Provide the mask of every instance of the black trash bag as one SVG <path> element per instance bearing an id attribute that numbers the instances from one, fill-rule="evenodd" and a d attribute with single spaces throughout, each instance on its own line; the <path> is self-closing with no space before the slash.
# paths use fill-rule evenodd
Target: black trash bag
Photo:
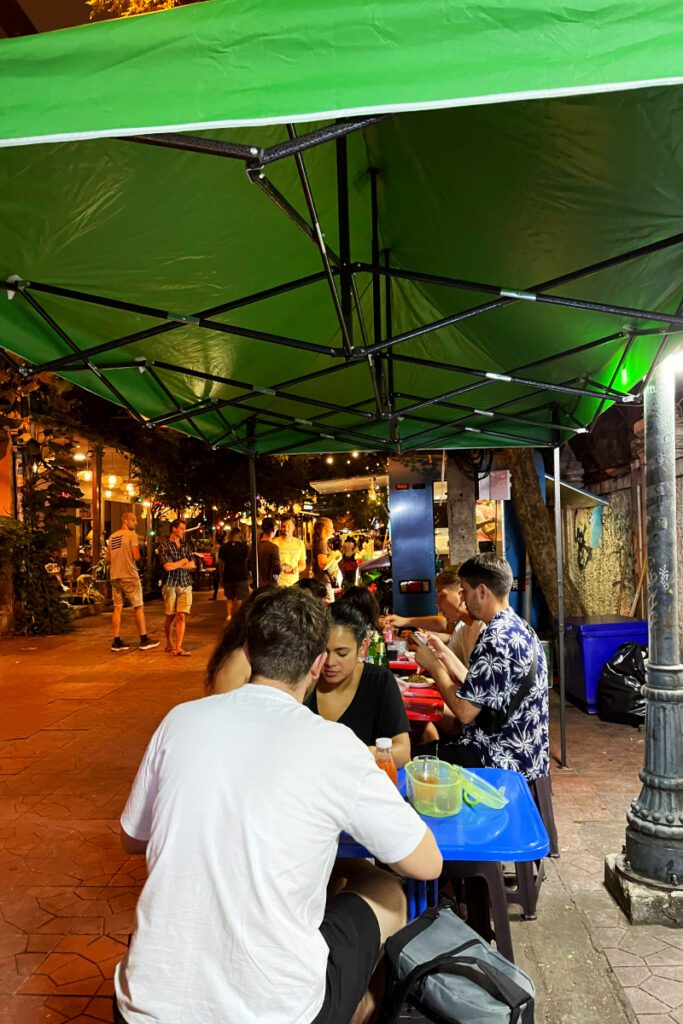
<path id="1" fill-rule="evenodd" d="M 644 723 L 646 702 L 641 695 L 641 689 L 645 682 L 645 667 L 644 660 L 647 656 L 647 648 L 635 642 L 628 642 L 621 645 L 609 661 L 604 665 L 598 684 L 598 713 L 602 721 L 631 725 L 636 727 Z"/>

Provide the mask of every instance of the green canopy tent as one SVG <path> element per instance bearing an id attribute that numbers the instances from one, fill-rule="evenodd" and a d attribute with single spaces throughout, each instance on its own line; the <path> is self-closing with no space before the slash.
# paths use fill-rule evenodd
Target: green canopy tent
<path id="1" fill-rule="evenodd" d="M 667 345 L 667 331 L 680 329 L 681 180 L 677 127 L 683 95 L 683 30 L 675 3 L 584 1 L 548 10 L 537 0 L 460 3 L 347 2 L 321 14 L 317 4 L 293 0 L 267 11 L 231 0 L 212 0 L 197 7 L 0 42 L 0 69 L 7 99 L 0 115 L 0 172 L 3 188 L 0 246 L 6 294 L 0 303 L 0 336 L 6 348 L 118 402 L 152 425 L 168 423 L 217 445 L 262 452 L 556 444 L 588 426 L 607 403 L 625 401 Z"/>
<path id="2" fill-rule="evenodd" d="M 149 426 L 168 424 L 216 445 L 256 453 L 553 445 L 587 429 L 608 403 L 632 401 L 683 323 L 683 173 L 678 127 L 683 107 L 683 23 L 675 0 L 575 0 L 571 5 L 521 1 L 349 0 L 324 9 L 308 0 L 285 0 L 274 9 L 228 0 L 211 1 L 169 12 L 0 42 L 0 65 L 6 100 L 0 113 L 1 257 L 0 339 L 6 349 L 30 361 L 33 371 L 49 369 L 120 404 Z"/>

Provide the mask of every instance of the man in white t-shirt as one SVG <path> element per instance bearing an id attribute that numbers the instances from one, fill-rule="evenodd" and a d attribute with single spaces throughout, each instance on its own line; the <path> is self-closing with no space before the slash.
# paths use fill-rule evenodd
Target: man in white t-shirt
<path id="1" fill-rule="evenodd" d="M 280 551 L 281 569 L 278 581 L 281 587 L 292 586 L 297 583 L 301 575 L 306 570 L 306 549 L 303 541 L 298 538 L 294 537 L 294 519 L 286 514 L 280 521 L 280 535 L 274 538 L 274 542 L 278 545 Z"/>
<path id="2" fill-rule="evenodd" d="M 324 664 L 329 630 L 328 612 L 321 603 L 296 587 L 260 593 L 249 612 L 245 650 L 251 663 L 251 681 L 239 689 L 178 706 L 165 717 L 148 746 L 121 819 L 123 845 L 128 853 L 147 853 L 148 878 L 138 902 L 136 928 L 128 954 L 115 971 L 115 1021 L 131 1024 L 263 1024 L 358 1024 L 369 1019 L 375 1005 L 368 986 L 385 940 L 405 923 L 405 899 L 400 878 L 366 863 L 348 878 L 346 889 L 327 900 L 327 885 L 336 857 L 340 831 L 347 831 L 396 873 L 427 880 L 439 876 L 442 860 L 432 834 L 377 765 L 366 747 L 347 727 L 312 714 L 301 702 Z"/>
<path id="3" fill-rule="evenodd" d="M 111 650 L 116 653 L 130 650 L 130 645 L 121 639 L 121 623 L 124 600 L 127 599 L 134 609 L 136 624 L 140 637 L 140 650 L 149 650 L 159 646 L 159 641 L 152 640 L 147 636 L 143 604 L 143 595 L 141 583 L 136 563 L 140 558 L 139 540 L 136 532 L 137 520 L 134 513 L 128 511 L 122 515 L 122 527 L 110 536 L 107 547 L 107 555 L 113 602 L 112 622 L 113 636 Z"/>

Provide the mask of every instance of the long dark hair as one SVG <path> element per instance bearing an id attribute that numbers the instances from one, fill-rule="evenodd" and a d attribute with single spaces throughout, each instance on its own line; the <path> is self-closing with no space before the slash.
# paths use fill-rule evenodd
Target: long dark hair
<path id="1" fill-rule="evenodd" d="M 352 633 L 358 646 L 367 638 L 368 624 L 364 612 L 355 604 L 351 601 L 340 599 L 329 606 L 332 621 L 332 625 L 347 629 Z"/>
<path id="2" fill-rule="evenodd" d="M 373 594 L 366 587 L 354 586 L 345 590 L 336 602 L 338 604 L 350 603 L 359 610 L 366 620 L 366 626 L 374 631 L 379 628 L 378 621 L 380 611 L 378 603 Z"/>
<path id="3" fill-rule="evenodd" d="M 332 520 L 326 517 L 321 517 L 316 520 L 313 530 L 312 543 L 314 549 L 318 544 L 322 547 L 325 542 L 323 540 L 323 533 L 328 523 L 334 527 Z"/>
<path id="4" fill-rule="evenodd" d="M 208 662 L 204 684 L 206 694 L 214 694 L 217 676 L 230 655 L 243 646 L 247 637 L 247 627 L 248 617 L 256 594 L 251 594 L 240 606 L 236 613 L 226 625 L 220 638 Z"/>

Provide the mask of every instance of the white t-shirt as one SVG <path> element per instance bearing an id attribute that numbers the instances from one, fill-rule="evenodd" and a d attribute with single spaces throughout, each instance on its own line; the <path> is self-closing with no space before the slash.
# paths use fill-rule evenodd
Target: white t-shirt
<path id="1" fill-rule="evenodd" d="M 319 931 L 326 902 L 326 887 L 336 855 L 339 832 L 345 829 L 384 863 L 399 861 L 414 851 L 425 833 L 425 824 L 403 799 L 362 742 L 345 726 L 322 719 L 281 689 L 250 683 L 240 689 L 173 708 L 156 731 L 142 760 L 120 823 L 129 835 L 149 842 L 147 849 L 148 878 L 137 905 L 136 928 L 127 957 L 115 970 L 115 988 L 121 1012 L 130 1024 L 310 1024 L 319 1011 L 324 997 L 328 948 Z"/>
<path id="2" fill-rule="evenodd" d="M 287 564 L 294 570 L 290 573 L 281 570 L 278 580 L 280 586 L 293 586 L 298 580 L 300 576 L 298 565 L 302 562 L 306 563 L 306 550 L 303 541 L 295 537 L 287 538 L 283 537 L 279 537 L 274 539 L 280 550 L 280 556 L 282 565 Z"/>
<path id="3" fill-rule="evenodd" d="M 469 666 L 472 653 L 475 645 L 484 626 L 482 621 L 476 620 L 469 624 L 464 621 L 457 622 L 448 643 L 449 647 L 466 667 Z"/>

